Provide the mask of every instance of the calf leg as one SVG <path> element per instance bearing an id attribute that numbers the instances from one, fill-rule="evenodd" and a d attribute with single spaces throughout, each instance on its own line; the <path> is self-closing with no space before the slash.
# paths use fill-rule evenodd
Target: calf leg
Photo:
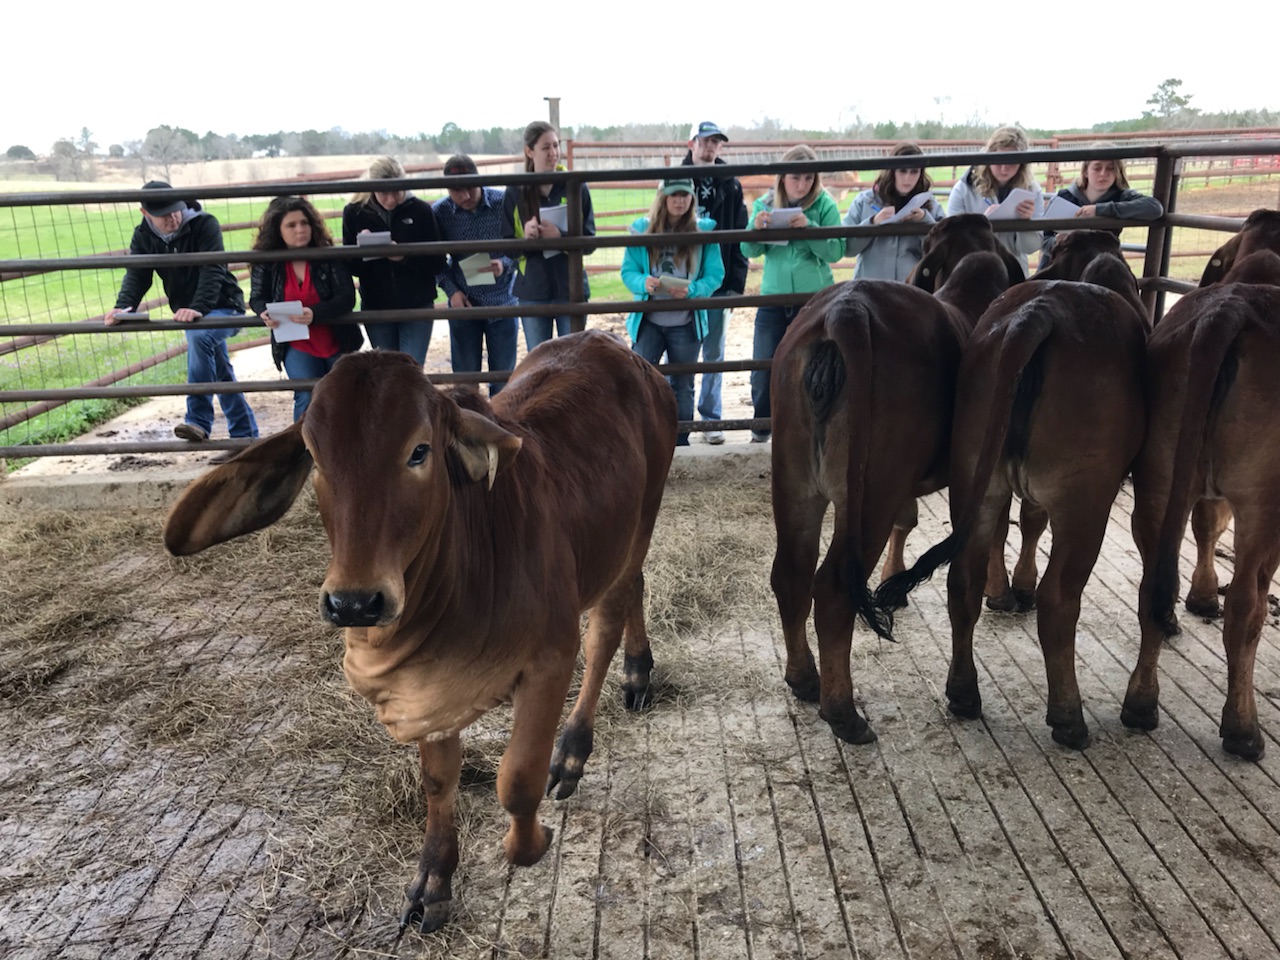
<path id="1" fill-rule="evenodd" d="M 847 592 L 847 574 L 841 567 L 846 561 L 845 539 L 838 523 L 833 543 L 817 573 L 814 583 L 814 618 L 819 650 L 820 684 L 820 716 L 828 722 L 836 736 L 849 743 L 866 744 L 876 740 L 876 734 L 857 711 L 853 698 L 850 662 L 851 644 L 856 614 Z"/>
<path id="2" fill-rule="evenodd" d="M 777 599 L 786 650 L 785 680 L 795 696 L 802 701 L 819 701 L 820 691 L 819 677 L 807 639 L 807 623 L 813 600 L 814 572 L 818 555 L 822 522 L 828 503 L 824 497 L 813 495 L 797 501 L 775 492 L 773 499 L 777 544 L 771 575 L 771 585 Z"/>
<path id="3" fill-rule="evenodd" d="M 546 658 L 533 664 L 522 675 L 513 692 L 512 734 L 498 769 L 497 790 L 499 801 L 512 819 L 504 841 L 504 850 L 509 863 L 524 866 L 532 865 L 542 857 L 549 845 L 552 832 L 540 824 L 537 817 L 551 755 L 555 731 L 569 686 L 574 660 L 549 651 Z"/>
<path id="4" fill-rule="evenodd" d="M 458 847 L 454 815 L 455 801 L 461 766 L 461 748 L 459 736 L 455 735 L 444 740 L 419 742 L 420 765 L 427 807 L 424 844 L 416 877 L 406 891 L 406 905 L 401 916 L 401 931 L 414 922 L 423 933 L 435 931 L 447 920 L 451 903 L 451 879 L 458 862 Z"/>
<path id="5" fill-rule="evenodd" d="M 1007 530 L 1010 495 L 1008 491 L 993 490 L 985 497 L 976 525 L 960 554 L 952 563 L 948 575 L 948 610 L 952 633 L 952 655 L 946 688 L 949 709 L 953 714 L 968 719 L 978 719 L 982 714 L 981 701 L 973 652 L 973 632 L 981 612 L 984 587 L 984 565 L 990 570 L 989 561 L 995 550 L 1001 550 L 1000 572 L 1004 573 L 1002 544 Z M 953 517 L 959 513 L 960 505 L 953 499 L 952 509 Z"/>
<path id="6" fill-rule="evenodd" d="M 1009 525 L 1009 513 L 1012 499 L 1010 495 L 996 521 L 988 554 L 985 585 L 983 591 L 986 597 L 986 607 L 999 612 L 1011 612 L 1017 609 L 1017 602 L 1013 594 L 1007 572 L 1005 557 L 1005 546 L 1007 541 Z"/>
<path id="7" fill-rule="evenodd" d="M 1018 611 L 1028 611 L 1035 607 L 1035 598 L 1038 575 L 1036 557 L 1039 541 L 1049 523 L 1049 514 L 1042 506 L 1024 498 L 1021 503 L 1020 522 L 1021 545 L 1012 580 L 1012 594 Z"/>
<path id="8" fill-rule="evenodd" d="M 918 524 L 918 501 L 914 498 L 910 498 L 895 518 L 893 528 L 889 538 L 888 548 L 881 574 L 881 581 L 906 570 L 904 555 L 905 543 L 910 533 Z"/>
<path id="9" fill-rule="evenodd" d="M 1231 520 L 1231 506 L 1224 500 L 1201 499 L 1194 504 L 1191 516 L 1192 529 L 1197 548 L 1197 561 L 1185 603 L 1186 610 L 1196 615 L 1213 618 L 1222 617 L 1222 611 L 1218 597 L 1219 581 L 1215 564 L 1215 547 Z"/>

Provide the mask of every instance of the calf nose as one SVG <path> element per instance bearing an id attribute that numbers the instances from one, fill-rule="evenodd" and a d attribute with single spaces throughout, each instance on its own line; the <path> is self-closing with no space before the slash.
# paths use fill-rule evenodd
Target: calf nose
<path id="1" fill-rule="evenodd" d="M 371 627 L 377 625 L 384 611 L 385 602 L 383 592 L 336 591 L 323 593 L 321 607 L 322 617 L 335 625 L 343 627 Z"/>

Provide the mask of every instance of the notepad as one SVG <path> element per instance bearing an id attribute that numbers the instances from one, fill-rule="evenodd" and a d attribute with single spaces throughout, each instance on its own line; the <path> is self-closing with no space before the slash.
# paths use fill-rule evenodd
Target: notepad
<path id="1" fill-rule="evenodd" d="M 539 213 L 540 221 L 553 224 L 563 235 L 568 233 L 568 211 L 567 204 L 540 208 Z M 561 255 L 564 251 L 556 250 L 546 250 L 541 252 L 544 258 L 550 258 Z"/>
<path id="2" fill-rule="evenodd" d="M 457 261 L 467 285 L 471 287 L 496 284 L 496 278 L 492 270 L 492 259 L 485 253 L 476 253 Z"/>
<path id="3" fill-rule="evenodd" d="M 390 231 L 378 231 L 358 234 L 356 240 L 357 246 L 369 246 L 388 245 L 392 243 L 391 235 Z M 383 259 L 383 257 L 364 257 L 366 261 L 379 259 Z"/>
<path id="4" fill-rule="evenodd" d="M 304 308 L 302 303 L 296 300 L 267 303 L 266 311 L 278 325 L 272 332 L 276 341 L 280 343 L 311 339 L 309 326 L 295 321 L 291 318 L 302 316 Z"/>
<path id="5" fill-rule="evenodd" d="M 990 220 L 1013 219 L 1018 219 L 1017 206 L 1024 200 L 1035 200 L 1035 195 L 1032 191 L 1022 188 L 1013 188 L 1005 200 L 1000 202 L 996 210 L 989 214 Z"/>
<path id="6" fill-rule="evenodd" d="M 1055 195 L 1046 206 L 1042 215 L 1044 219 L 1072 219 L 1078 216 L 1081 208 L 1065 197 Z"/>
<path id="7" fill-rule="evenodd" d="M 923 191 L 912 196 L 908 202 L 900 209 L 895 212 L 888 220 L 883 222 L 891 223 L 898 222 L 915 210 L 922 207 L 932 199 L 932 195 L 927 191 Z"/>
<path id="8" fill-rule="evenodd" d="M 803 214 L 803 210 L 798 207 L 786 207 L 784 208 L 777 208 L 770 211 L 770 219 L 766 229 L 790 229 L 790 220 L 796 214 Z M 789 241 L 767 241 L 760 241 L 766 245 L 786 246 Z"/>
<path id="9" fill-rule="evenodd" d="M 149 311 L 135 311 L 131 312 L 122 312 L 116 313 L 114 318 L 116 322 L 138 322 L 149 321 Z"/>

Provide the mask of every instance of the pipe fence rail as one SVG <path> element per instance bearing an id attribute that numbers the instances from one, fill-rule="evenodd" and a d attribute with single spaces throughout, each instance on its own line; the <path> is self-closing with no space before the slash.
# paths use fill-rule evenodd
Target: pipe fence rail
<path id="1" fill-rule="evenodd" d="M 314 179 L 175 188 L 173 194 L 219 214 L 229 249 L 189 255 L 126 256 L 127 238 L 138 221 L 137 204 L 153 195 L 136 189 L 0 195 L 0 412 L 0 460 L 74 454 L 167 452 L 192 449 L 182 442 L 98 444 L 66 442 L 76 433 L 72 426 L 32 425 L 73 404 L 95 404 L 98 417 L 138 398 L 223 393 L 290 392 L 312 386 L 314 381 L 277 380 L 187 384 L 180 365 L 185 346 L 178 332 L 201 327 L 239 327 L 243 331 L 232 348 L 265 344 L 262 321 L 252 315 L 182 324 L 167 320 L 104 325 L 102 308 L 114 302 L 122 269 L 226 264 L 243 284 L 250 265 L 295 260 L 352 260 L 378 256 L 490 253 L 520 257 L 557 249 L 568 258 L 571 283 L 568 303 L 487 308 L 362 311 L 337 319 L 337 323 L 398 322 L 408 320 L 478 322 L 494 318 L 570 315 L 573 330 L 584 329 L 591 315 L 641 313 L 670 308 L 663 301 L 587 300 L 586 276 L 617 273 L 619 251 L 650 242 L 616 221 L 646 212 L 656 184 L 674 174 L 691 175 L 696 168 L 677 166 L 683 144 L 598 145 L 578 143 L 569 150 L 571 169 L 547 173 L 483 173 L 465 176 L 410 176 L 378 185 L 439 196 L 450 187 L 566 184 L 569 232 L 560 238 L 396 244 L 376 247 L 332 246 L 293 251 L 248 250 L 254 215 L 271 198 L 300 192 L 311 198 L 326 219 L 340 217 L 347 195 L 369 189 L 369 180 Z M 1049 172 L 1049 185 L 1066 180 L 1059 172 L 1091 159 L 1116 159 L 1150 168 L 1151 194 L 1164 205 L 1164 216 L 1150 223 L 1110 218 L 992 221 L 996 233 L 1087 228 L 1147 230 L 1146 244 L 1125 244 L 1126 253 L 1142 259 L 1138 285 L 1153 320 L 1163 314 L 1166 295 L 1194 290 L 1198 264 L 1171 266 L 1175 257 L 1203 259 L 1220 243 L 1220 233 L 1238 231 L 1244 214 L 1258 206 L 1276 206 L 1280 171 L 1280 130 L 1268 137 L 1171 143 L 1125 142 L 1112 146 L 1071 145 L 1068 137 L 1000 158 Z M 887 157 L 883 152 L 896 141 L 849 143 L 825 141 L 813 146 L 862 153 L 786 164 L 756 159 L 696 167 L 698 179 L 731 177 L 766 185 L 782 172 L 821 172 L 829 180 L 853 174 L 855 186 L 870 183 L 861 172 L 921 166 L 921 156 Z M 888 225 L 768 230 L 769 240 L 905 236 L 927 234 L 929 224 Z M 960 171 L 991 158 L 965 144 L 930 144 L 923 162 L 932 169 Z M 810 295 L 746 295 L 685 300 L 689 309 L 802 305 Z M 596 201 L 597 235 L 582 237 L 581 183 L 590 184 L 598 197 L 617 187 L 620 209 Z M 615 158 L 582 165 L 615 149 L 668 150 L 662 166 L 618 166 Z M 733 359 L 715 364 L 662 365 L 666 373 L 767 370 L 769 360 Z M 477 384 L 505 380 L 511 371 L 431 374 L 433 382 Z M 767 428 L 767 420 L 723 420 L 681 424 L 682 431 Z M 700 233 L 684 239 L 697 244 L 759 240 L 759 230 Z M 735 143 L 735 153 L 779 151 L 784 144 Z M 163 297 L 149 299 L 140 309 L 155 310 L 167 304 Z M 236 448 L 236 441 L 210 441 L 204 449 Z M 849 263 L 835 264 L 838 278 L 848 275 Z M 626 294 L 620 284 L 605 280 L 608 291 Z"/>

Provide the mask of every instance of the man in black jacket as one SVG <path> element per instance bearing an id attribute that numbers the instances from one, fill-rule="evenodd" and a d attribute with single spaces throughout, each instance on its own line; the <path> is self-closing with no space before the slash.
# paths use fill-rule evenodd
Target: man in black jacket
<path id="1" fill-rule="evenodd" d="M 737 178 L 700 178 L 693 177 L 700 216 L 714 219 L 717 230 L 743 230 L 747 228 L 748 218 L 741 186 Z M 688 144 L 689 150 L 682 163 L 688 165 L 725 164 L 718 156 L 721 147 L 728 139 L 713 122 L 703 121 L 692 128 Z M 714 295 L 719 296 L 744 293 L 749 263 L 736 242 L 722 244 L 721 249 L 725 270 L 724 282 Z M 705 363 L 723 361 L 726 341 L 725 310 L 707 310 L 708 332 L 702 343 L 702 358 Z M 722 373 L 703 373 L 698 406 L 699 415 L 705 420 L 720 420 L 722 415 L 721 394 Z M 714 430 L 703 433 L 707 443 L 722 444 L 725 439 L 723 431 Z"/>
<path id="2" fill-rule="evenodd" d="M 133 233 L 129 253 L 142 255 L 223 251 L 221 227 L 215 217 L 203 211 L 197 201 L 190 204 L 166 194 L 174 189 L 166 182 L 150 181 L 142 189 L 157 191 L 154 199 L 149 198 L 140 205 L 143 218 Z M 199 266 L 156 267 L 176 322 L 188 323 L 207 317 L 243 315 L 244 301 L 240 286 L 224 263 Z M 188 383 L 229 382 L 236 381 L 226 344 L 227 338 L 238 333 L 238 327 L 187 330 Z M 149 267 L 131 267 L 127 269 L 114 308 L 103 317 L 107 325 L 118 324 L 117 313 L 136 311 L 152 284 L 153 270 Z M 188 441 L 207 441 L 213 427 L 214 411 L 210 395 L 188 395 L 185 421 L 174 428 L 175 436 Z M 217 395 L 233 438 L 254 438 L 259 435 L 255 417 L 243 394 L 231 393 Z"/>

